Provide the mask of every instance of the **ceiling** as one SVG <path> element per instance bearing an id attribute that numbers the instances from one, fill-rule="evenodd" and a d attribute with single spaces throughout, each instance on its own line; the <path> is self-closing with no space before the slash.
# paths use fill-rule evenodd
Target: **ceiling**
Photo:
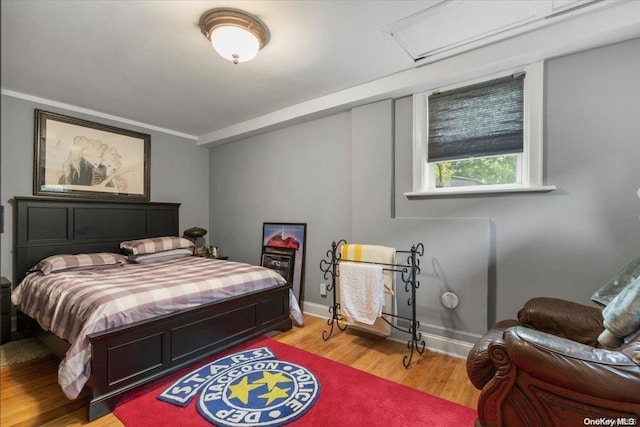
<path id="1" fill-rule="evenodd" d="M 356 1 L 287 1 L 283 0 L 243 1 L 138 1 L 2 0 L 2 89 L 113 116 L 179 133 L 194 138 L 281 109 L 339 91 L 411 68 L 415 65 L 407 53 L 382 32 L 381 28 L 433 5 L 439 1 L 360 0 Z M 270 42 L 253 61 L 236 65 L 219 57 L 199 30 L 198 21 L 203 12 L 216 7 L 233 7 L 252 13 L 267 25 L 271 34 Z"/>
<path id="2" fill-rule="evenodd" d="M 282 126 L 381 99 L 397 97 L 474 78 L 575 51 L 640 36 L 640 2 L 625 2 L 586 0 L 464 0 L 232 0 L 228 1 L 142 0 L 1 0 L 2 94 L 178 135 L 208 146 L 235 140 Z M 236 65 L 218 56 L 198 27 L 201 14 L 217 7 L 239 8 L 256 16 L 268 26 L 272 38 L 254 60 Z M 426 45 L 447 47 L 449 57 L 412 58 L 408 53 Z M 482 36 L 472 43 L 473 33 Z M 456 54 L 473 49 L 467 56 Z"/>

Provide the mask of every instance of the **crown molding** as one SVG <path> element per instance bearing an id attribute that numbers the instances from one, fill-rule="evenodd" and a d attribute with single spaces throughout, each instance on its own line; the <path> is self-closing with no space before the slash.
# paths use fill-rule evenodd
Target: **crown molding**
<path id="1" fill-rule="evenodd" d="M 152 125 L 109 114 L 64 103 L 19 92 L 6 89 L 1 89 L 1 95 L 11 97 L 28 101 L 53 107 L 59 108 L 73 112 L 79 113 L 114 121 L 150 130 L 156 131 L 175 136 L 196 141 L 199 140 L 197 136 L 192 135 Z"/>

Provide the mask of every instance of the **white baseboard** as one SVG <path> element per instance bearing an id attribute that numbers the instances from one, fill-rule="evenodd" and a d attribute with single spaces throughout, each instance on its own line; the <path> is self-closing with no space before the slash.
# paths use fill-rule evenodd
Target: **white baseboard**
<path id="1" fill-rule="evenodd" d="M 304 300 L 303 306 L 303 310 L 304 314 L 313 315 L 311 316 L 327 319 L 329 318 L 329 306 L 320 304 L 312 303 Z"/>
<path id="2" fill-rule="evenodd" d="M 431 351 L 447 355 L 453 357 L 466 359 L 468 353 L 474 344 L 421 331 L 420 331 L 424 340 L 427 345 L 426 348 Z M 325 319 L 329 319 L 329 306 L 304 301 L 304 314 Z M 402 332 L 394 332 L 388 339 L 399 342 L 405 343 L 407 340 Z"/>

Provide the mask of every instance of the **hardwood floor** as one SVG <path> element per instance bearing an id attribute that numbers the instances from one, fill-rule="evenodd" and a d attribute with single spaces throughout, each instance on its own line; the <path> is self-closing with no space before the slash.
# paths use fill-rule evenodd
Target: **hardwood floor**
<path id="1" fill-rule="evenodd" d="M 350 330 L 336 334 L 328 341 L 322 341 L 321 334 L 326 328 L 326 320 L 305 315 L 305 326 L 272 337 L 279 341 L 390 380 L 475 409 L 479 391 L 472 386 L 467 377 L 464 360 L 458 359 L 427 351 L 421 356 L 414 356 L 414 362 L 408 370 L 403 369 L 402 358 L 407 352 L 407 345 Z M 86 407 L 90 394 L 85 390 L 77 400 L 71 402 L 64 396 L 57 383 L 57 369 L 59 361 L 54 355 L 5 368 L 0 371 L 0 423 L 1 427 L 20 426 L 72 426 L 87 425 L 97 427 L 124 425 L 111 413 L 91 423 L 86 421 Z"/>

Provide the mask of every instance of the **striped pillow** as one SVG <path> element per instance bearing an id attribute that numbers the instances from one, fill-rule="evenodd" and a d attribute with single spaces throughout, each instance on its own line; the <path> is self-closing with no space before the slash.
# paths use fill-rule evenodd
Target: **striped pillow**
<path id="1" fill-rule="evenodd" d="M 164 237 L 160 237 L 120 242 L 120 248 L 124 250 L 129 254 L 134 255 L 148 254 L 165 251 L 176 249 L 191 248 L 194 246 L 193 242 L 185 238 L 173 236 L 166 236 Z"/>
<path id="2" fill-rule="evenodd" d="M 112 266 L 126 264 L 126 257 L 120 254 L 110 253 L 92 253 L 90 254 L 80 254 L 74 255 L 66 254 L 50 256 L 42 260 L 29 271 L 40 271 L 45 275 L 58 271 L 77 269 L 85 269 L 94 267 L 99 268 L 106 266 Z"/>
<path id="3" fill-rule="evenodd" d="M 128 257 L 128 261 L 132 263 L 146 263 L 160 261 L 165 261 L 184 257 L 193 256 L 193 250 L 189 248 L 183 248 L 181 249 L 176 249 L 148 254 L 135 255 L 131 254 Z"/>

